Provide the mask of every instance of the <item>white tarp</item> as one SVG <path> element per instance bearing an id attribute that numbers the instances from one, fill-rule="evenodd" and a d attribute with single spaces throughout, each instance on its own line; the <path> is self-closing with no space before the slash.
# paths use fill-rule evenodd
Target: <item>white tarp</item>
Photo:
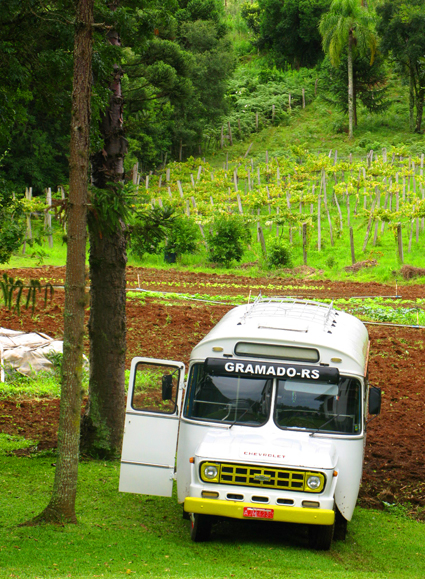
<path id="1" fill-rule="evenodd" d="M 5 374 L 8 370 L 13 369 L 25 375 L 29 375 L 41 371 L 51 371 L 53 368 L 53 363 L 45 356 L 51 353 L 63 353 L 63 342 L 52 338 L 42 333 L 28 333 L 0 328 L 1 381 L 4 381 Z"/>

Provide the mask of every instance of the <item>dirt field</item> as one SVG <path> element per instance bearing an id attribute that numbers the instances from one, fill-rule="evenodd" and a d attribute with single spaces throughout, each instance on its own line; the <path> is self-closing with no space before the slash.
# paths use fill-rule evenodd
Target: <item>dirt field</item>
<path id="1" fill-rule="evenodd" d="M 425 330 L 376 326 L 368 326 L 371 342 L 369 371 L 370 383 L 383 389 L 383 406 L 381 415 L 370 423 L 368 431 L 363 481 L 360 498 L 361 504 L 379 507 L 384 503 L 402 502 L 409 504 L 419 518 L 425 518 L 425 477 L 425 377 Z M 425 297 L 425 287 L 421 285 L 391 286 L 375 283 L 366 284 L 278 278 L 259 278 L 255 279 L 226 275 L 178 272 L 172 269 L 164 271 L 128 268 L 128 285 L 149 290 L 218 296 L 257 295 L 260 291 L 268 296 L 277 295 L 314 299 L 366 296 L 393 296 L 397 294 L 408 300 Z M 190 301 L 170 304 L 159 298 L 146 297 L 144 303 L 137 299 L 129 299 L 127 306 L 127 365 L 134 355 L 180 360 L 187 364 L 191 349 L 232 306 Z M 58 400 L 27 400 L 18 402 L 8 399 L 0 401 L 0 429 L 4 432 L 23 435 L 40 441 L 39 450 L 55 447 L 58 415 Z M 62 334 L 64 293 L 60 288 L 56 290 L 52 302 L 45 307 L 41 298 L 34 316 L 23 308 L 21 316 L 0 307 L 0 326 L 14 330 L 39 331 L 60 338 Z M 9 270 L 9 276 L 25 280 L 31 277 L 59 285 L 64 283 L 65 268 L 42 267 L 25 270 Z"/>

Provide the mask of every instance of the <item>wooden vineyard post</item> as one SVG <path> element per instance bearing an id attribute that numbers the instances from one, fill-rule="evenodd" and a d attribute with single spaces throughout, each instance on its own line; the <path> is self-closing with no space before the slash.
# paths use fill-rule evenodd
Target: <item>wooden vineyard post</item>
<path id="1" fill-rule="evenodd" d="M 303 264 L 307 266 L 307 224 L 305 221 L 302 225 L 302 235 L 303 255 Z"/>
<path id="2" fill-rule="evenodd" d="M 171 193 L 171 188 L 169 187 L 167 187 L 168 193 L 169 196 L 171 201 L 173 200 L 172 191 Z"/>
<path id="3" fill-rule="evenodd" d="M 347 189 L 346 203 L 347 209 L 347 225 L 349 229 L 351 229 L 350 216 L 350 201 L 348 191 Z M 342 230 L 342 225 L 341 228 Z"/>
<path id="4" fill-rule="evenodd" d="M 178 179 L 177 184 L 179 192 L 181 198 L 183 199 L 184 197 L 181 181 L 179 180 Z"/>
<path id="5" fill-rule="evenodd" d="M 45 215 L 45 229 L 48 233 L 48 240 L 49 248 L 53 248 L 52 222 L 52 218 L 50 210 L 52 203 L 52 197 L 51 188 L 49 187 L 46 191 L 46 199 L 47 209 Z"/>
<path id="6" fill-rule="evenodd" d="M 356 262 L 355 256 L 354 241 L 353 229 L 351 226 L 349 230 L 350 237 L 350 241 L 351 255 L 352 264 L 353 266 Z"/>
<path id="7" fill-rule="evenodd" d="M 376 201 L 374 198 L 370 212 L 370 215 L 368 224 L 362 251 L 365 252 L 367 244 L 369 237 L 371 226 L 374 219 L 374 212 Z"/>
<path id="8" fill-rule="evenodd" d="M 378 219 L 375 224 L 374 233 L 372 244 L 374 246 L 376 246 L 378 233 L 379 225 Z M 375 188 L 376 208 L 380 208 L 380 192 L 378 187 Z"/>
<path id="9" fill-rule="evenodd" d="M 132 181 L 135 186 L 137 184 L 138 172 L 139 168 L 139 164 L 138 162 L 134 164 L 132 174 Z"/>
<path id="10" fill-rule="evenodd" d="M 318 201 L 318 211 L 317 218 L 318 238 L 318 243 L 317 247 L 319 252 L 321 251 L 321 193 L 319 188 Z"/>
<path id="11" fill-rule="evenodd" d="M 401 264 L 405 263 L 404 262 L 403 249 L 402 232 L 402 228 L 401 223 L 397 223 L 397 238 L 398 254 L 398 258 Z"/>
<path id="12" fill-rule="evenodd" d="M 268 201 L 268 208 L 269 218 L 271 218 L 271 211 L 270 198 L 270 194 L 268 186 L 266 186 L 266 189 Z M 272 222 L 270 222 L 270 226 L 269 227 L 270 231 L 272 231 Z"/>
<path id="13" fill-rule="evenodd" d="M 224 128 L 222 124 L 221 128 L 220 141 L 220 146 L 222 150 L 224 146 Z M 182 158 L 178 159 L 181 160 L 181 159 Z"/>
<path id="14" fill-rule="evenodd" d="M 291 110 L 291 95 L 289 92 L 288 99 L 288 108 L 290 112 Z"/>
<path id="15" fill-rule="evenodd" d="M 243 215 L 243 206 L 242 208 L 241 198 L 239 193 L 237 193 L 237 197 L 238 209 L 240 214 Z"/>
<path id="16" fill-rule="evenodd" d="M 388 206 L 389 196 L 389 190 L 387 189 L 385 197 L 384 205 L 384 209 L 386 210 Z M 384 233 L 385 229 L 385 221 L 382 221 L 381 230 L 381 235 Z M 384 178 L 384 182 L 386 186 L 386 178 Z"/>
<path id="17" fill-rule="evenodd" d="M 257 228 L 258 234 L 258 236 L 260 243 L 263 256 L 265 259 L 267 256 L 267 252 L 266 245 L 263 232 L 261 225 L 258 225 L 258 230 Z"/>
<path id="18" fill-rule="evenodd" d="M 342 214 L 340 206 L 338 202 L 337 196 L 334 190 L 334 198 L 335 204 L 337 208 L 339 216 L 340 224 L 340 231 L 344 230 L 343 229 L 343 223 Z"/>
<path id="19" fill-rule="evenodd" d="M 290 213 L 291 208 L 290 199 L 290 194 L 287 188 L 286 194 L 287 208 Z M 289 224 L 289 241 L 291 245 L 293 241 L 293 235 L 292 228 Z M 289 177 L 288 175 L 288 179 L 289 181 Z"/>
<path id="20" fill-rule="evenodd" d="M 410 225 L 411 225 L 410 230 L 408 248 L 408 253 L 411 253 L 412 242 L 414 226 L 414 219 L 412 219 Z M 413 211 L 415 211 L 415 205 L 413 208 Z"/>
<path id="21" fill-rule="evenodd" d="M 330 213 L 328 208 L 326 190 L 326 174 L 327 173 L 323 172 L 323 197 L 325 209 L 327 215 L 329 227 L 330 240 L 332 248 L 334 246 L 333 233 L 331 218 Z"/>
<path id="22" fill-rule="evenodd" d="M 28 239 L 32 239 L 32 232 L 31 217 L 31 213 L 30 213 L 26 215 L 26 231 L 25 238 L 23 244 L 23 248 L 22 253 L 25 254 L 26 248 L 26 240 Z M 25 189 L 25 197 L 28 201 L 32 199 L 32 187 L 30 187 Z"/>
<path id="23" fill-rule="evenodd" d="M 258 218 L 257 225 L 257 239 L 258 243 L 260 240 L 260 236 L 259 231 L 261 227 L 260 224 L 260 219 L 259 221 L 260 213 L 260 209 L 257 209 L 257 214 Z"/>

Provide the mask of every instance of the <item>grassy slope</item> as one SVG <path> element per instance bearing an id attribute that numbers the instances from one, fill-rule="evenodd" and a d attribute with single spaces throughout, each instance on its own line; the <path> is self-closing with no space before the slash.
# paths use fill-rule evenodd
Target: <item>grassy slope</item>
<path id="1" fill-rule="evenodd" d="M 369 511 L 357 508 L 346 543 L 336 543 L 328 554 L 307 550 L 305 532 L 299 527 L 228 522 L 217 527 L 212 543 L 194 544 L 189 539 L 189 522 L 182 519 L 181 508 L 174 499 L 145 497 L 118 493 L 118 464 L 95 461 L 81 463 L 77 504 L 79 525 L 62 527 L 16 527 L 39 512 L 48 501 L 54 473 L 54 455 L 31 458 L 6 457 L 0 453 L 0 465 L 2 488 L 0 496 L 0 577 L 42 578 L 59 577 L 120 577 L 127 575 L 139 577 L 230 578 L 296 577 L 308 579 L 312 577 L 353 578 L 422 578 L 425 573 L 423 546 L 425 539 L 425 526 L 398 513 Z"/>

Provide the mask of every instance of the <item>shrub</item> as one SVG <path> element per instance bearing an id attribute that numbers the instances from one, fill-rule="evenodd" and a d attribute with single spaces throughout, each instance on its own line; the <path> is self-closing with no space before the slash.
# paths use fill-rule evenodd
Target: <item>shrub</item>
<path id="1" fill-rule="evenodd" d="M 175 208 L 167 206 L 162 207 L 157 206 L 146 209 L 138 210 L 133 217 L 133 222 L 130 229 L 130 244 L 132 252 L 139 258 L 142 259 L 145 253 L 154 254 L 159 253 L 162 249 L 162 244 L 165 239 L 168 229 L 175 220 L 174 214 Z"/>
<path id="2" fill-rule="evenodd" d="M 211 230 L 207 233 L 208 260 L 211 262 L 228 265 L 233 261 L 239 262 L 242 258 L 244 250 L 244 245 L 249 241 L 250 237 L 249 229 L 247 228 L 242 219 L 236 216 L 228 216 L 218 218 L 213 222 Z"/>
<path id="3" fill-rule="evenodd" d="M 289 245 L 281 238 L 277 238 L 272 241 L 267 249 L 268 253 L 267 257 L 267 261 L 268 267 L 272 268 L 281 267 L 292 267 L 292 251 Z"/>
<path id="4" fill-rule="evenodd" d="M 166 241 L 165 244 L 165 251 L 179 255 L 186 253 L 192 253 L 196 251 L 199 246 L 200 235 L 200 231 L 198 226 L 192 218 L 182 215 L 175 218 L 168 228 Z"/>

